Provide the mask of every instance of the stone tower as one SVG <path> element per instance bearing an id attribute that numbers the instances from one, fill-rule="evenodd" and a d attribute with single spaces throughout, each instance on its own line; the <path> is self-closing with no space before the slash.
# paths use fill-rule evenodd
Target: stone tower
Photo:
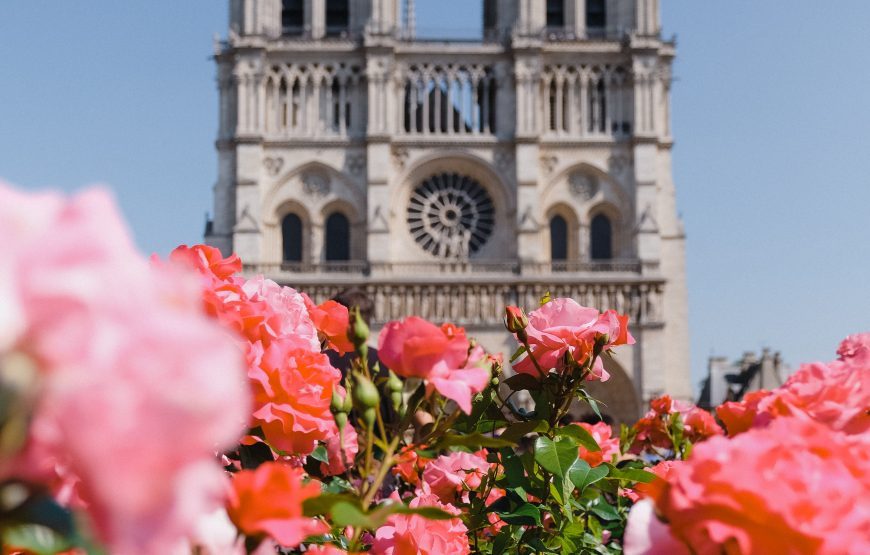
<path id="1" fill-rule="evenodd" d="M 671 168 L 670 89 L 675 43 L 661 38 L 658 0 L 485 0 L 481 38 L 473 41 L 417 39 L 413 0 L 231 0 L 229 38 L 215 45 L 220 95 L 219 169 L 213 218 L 205 239 L 225 252 L 237 251 L 250 273 L 260 273 L 324 299 L 353 284 L 365 287 L 376 302 L 375 325 L 410 314 L 462 324 L 492 350 L 514 350 L 502 327 L 502 306 L 511 303 L 534 309 L 544 292 L 575 298 L 582 304 L 629 313 L 637 343 L 608 364 L 614 379 L 597 392 L 618 421 L 636 416 L 645 400 L 664 392 L 686 399 L 691 398 L 683 229 L 677 213 Z"/>

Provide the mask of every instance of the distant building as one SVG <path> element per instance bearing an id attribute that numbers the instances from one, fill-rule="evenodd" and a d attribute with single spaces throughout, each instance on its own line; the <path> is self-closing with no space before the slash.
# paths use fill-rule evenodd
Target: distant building
<path id="1" fill-rule="evenodd" d="M 253 271 L 302 289 L 321 300 L 350 285 L 362 285 L 375 300 L 375 324 L 411 314 L 463 324 L 491 350 L 514 350 L 502 328 L 502 306 L 513 303 L 533 309 L 546 292 L 629 314 L 638 343 L 607 363 L 614 380 L 597 392 L 623 422 L 639 414 L 645 401 L 666 391 L 683 400 L 691 398 L 683 228 L 677 213 L 671 167 L 670 89 L 675 43 L 661 38 L 658 0 L 484 0 L 481 39 L 470 41 L 417 39 L 414 0 L 231 0 L 229 39 L 215 46 L 220 94 L 219 166 L 214 216 L 205 239 L 225 252 L 236 251 Z"/>
<path id="2" fill-rule="evenodd" d="M 782 385 L 788 373 L 783 366 L 781 357 L 779 353 L 771 353 L 769 349 L 763 349 L 760 357 L 751 352 L 746 352 L 740 360 L 732 362 L 725 357 L 710 357 L 708 367 L 708 376 L 703 383 L 698 405 L 708 410 L 712 409 L 727 401 L 740 401 L 747 393 L 764 389 L 769 390 L 774 389 Z"/>

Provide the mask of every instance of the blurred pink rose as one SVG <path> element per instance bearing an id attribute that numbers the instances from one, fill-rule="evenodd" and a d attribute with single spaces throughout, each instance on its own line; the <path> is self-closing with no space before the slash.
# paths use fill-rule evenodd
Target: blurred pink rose
<path id="1" fill-rule="evenodd" d="M 767 427 L 754 429 L 732 438 L 716 437 L 697 445 L 688 460 L 671 468 L 665 485 L 653 494 L 658 513 L 669 525 L 671 534 L 695 553 L 783 554 L 792 553 L 835 554 L 870 553 L 870 443 L 865 436 L 846 436 L 813 421 L 786 417 L 775 419 Z M 635 507 L 629 519 L 630 533 L 626 533 L 626 553 L 660 553 L 653 546 L 646 550 L 637 549 L 633 524 Z M 653 517 L 647 524 L 658 528 L 662 525 Z"/>
<path id="2" fill-rule="evenodd" d="M 423 471 L 422 479 L 432 493 L 445 503 L 453 503 L 462 492 L 477 489 L 480 485 L 482 479 L 493 465 L 485 460 L 485 453 L 452 452 L 448 454 L 440 456 L 428 463 Z"/>
<path id="3" fill-rule="evenodd" d="M 863 434 L 870 431 L 870 414 L 867 409 L 870 405 L 870 365 L 861 364 L 863 354 L 824 364 L 816 363 L 803 365 L 781 387 L 770 392 L 749 394 L 740 403 L 727 403 L 717 409 L 717 413 L 726 425 L 731 435 L 745 431 L 751 427 L 763 426 L 775 419 L 787 416 L 809 419 L 822 423 L 833 430 L 853 434 Z"/>
<path id="4" fill-rule="evenodd" d="M 842 341 L 837 351 L 841 361 L 843 361 L 855 366 L 863 367 L 865 369 L 870 369 L 870 331 L 864 333 L 854 334 L 849 336 Z"/>
<path id="5" fill-rule="evenodd" d="M 371 552 L 377 555 L 404 555 L 408 554 L 425 555 L 469 555 L 471 552 L 467 535 L 468 531 L 460 518 L 445 520 L 431 520 L 415 514 L 405 515 L 400 514 L 389 517 L 387 524 L 379 528 L 376 532 Z M 448 504 L 442 504 L 436 496 L 431 494 L 417 497 L 409 503 L 412 508 L 427 506 L 439 508 L 447 512 L 458 515 L 458 509 Z"/>
<path id="6" fill-rule="evenodd" d="M 637 453 L 650 448 L 670 449 L 674 447 L 668 434 L 668 428 L 671 415 L 680 413 L 684 437 L 694 443 L 722 434 L 723 431 L 710 413 L 690 403 L 672 399 L 668 394 L 650 401 L 650 410 L 633 425 L 637 433 L 631 451 Z"/>
<path id="7" fill-rule="evenodd" d="M 399 376 L 423 378 L 427 383 L 427 394 L 437 391 L 446 398 L 455 401 L 463 412 L 470 413 L 472 396 L 485 388 L 490 378 L 490 371 L 482 366 L 486 359 L 484 349 L 475 349 L 469 357 L 470 344 L 463 329 L 450 324 L 444 324 L 439 327 L 414 315 L 402 321 L 389 322 L 379 334 L 378 354 L 381 361 Z"/>
<path id="8" fill-rule="evenodd" d="M 236 443 L 249 415 L 248 396 L 241 358 L 222 330 L 202 314 L 195 277 L 168 267 L 153 267 L 134 249 L 109 195 L 96 189 L 68 199 L 55 194 L 25 195 L 0 185 L 0 227 L 7 238 L 0 247 L 0 306 L 15 308 L 0 310 L 0 358 L 29 357 L 42 375 L 30 438 L 19 456 L 0 464 L 0 477 L 15 477 L 27 466 L 26 479 L 41 471 L 47 481 L 52 473 L 64 482 L 57 494 L 72 500 L 78 493 L 112 553 L 164 553 L 190 532 L 200 515 L 211 511 L 220 504 L 224 478 L 213 454 Z"/>
<path id="9" fill-rule="evenodd" d="M 253 537 L 268 536 L 284 547 L 297 547 L 307 536 L 323 534 L 329 531 L 327 524 L 303 515 L 303 502 L 308 499 L 319 496 L 321 491 L 320 483 L 314 480 L 305 482 L 303 470 L 279 463 L 267 462 L 262 464 L 255 470 L 242 470 L 233 476 L 227 504 L 227 513 L 240 532 Z"/>
<path id="10" fill-rule="evenodd" d="M 581 445 L 579 448 L 579 457 L 587 462 L 590 466 L 594 467 L 606 462 L 611 462 L 613 457 L 620 454 L 620 442 L 618 437 L 612 438 L 612 429 L 610 425 L 604 422 L 600 422 L 593 424 L 582 422 L 576 424 L 587 430 L 596 441 L 601 449 L 600 451 L 590 451 Z"/>
<path id="11" fill-rule="evenodd" d="M 538 372 L 531 357 L 533 356 L 543 372 L 553 369 L 562 370 L 562 358 L 567 352 L 577 364 L 586 364 L 592 355 L 596 341 L 602 340 L 604 350 L 623 344 L 634 344 L 634 339 L 628 331 L 628 318 L 610 310 L 600 314 L 596 309 L 581 306 L 571 298 L 559 298 L 550 301 L 528 315 L 529 324 L 525 330 L 530 346 L 531 353 L 513 365 L 517 372 L 539 376 Z M 605 370 L 599 357 L 595 363 L 587 379 L 605 381 L 610 377 Z"/>
<path id="12" fill-rule="evenodd" d="M 358 438 L 357 432 L 352 425 L 348 423 L 345 426 L 340 435 L 337 429 L 327 438 L 326 445 L 329 463 L 321 463 L 321 471 L 324 476 L 332 476 L 345 473 L 347 469 L 354 467 L 354 459 L 359 451 Z M 343 451 L 342 448 L 342 439 L 343 441 Z"/>

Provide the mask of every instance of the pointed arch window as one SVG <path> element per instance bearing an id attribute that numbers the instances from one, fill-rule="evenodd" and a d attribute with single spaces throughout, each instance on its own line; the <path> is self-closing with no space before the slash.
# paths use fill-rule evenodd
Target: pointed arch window
<path id="1" fill-rule="evenodd" d="M 603 214 L 599 214 L 592 218 L 590 226 L 590 254 L 592 260 L 608 260 L 613 258 L 613 233 L 612 224 L 609 218 Z"/>
<path id="2" fill-rule="evenodd" d="M 304 27 L 304 0 L 283 0 L 282 7 L 282 33 L 285 35 L 297 35 L 302 34 Z"/>
<path id="3" fill-rule="evenodd" d="M 282 236 L 283 262 L 302 262 L 303 258 L 303 226 L 301 218 L 297 214 L 289 213 L 282 220 Z"/>
<path id="4" fill-rule="evenodd" d="M 565 0 L 547 0 L 546 5 L 546 27 L 549 29 L 560 29 L 565 27 Z"/>
<path id="5" fill-rule="evenodd" d="M 586 0 L 586 24 L 588 29 L 597 30 L 603 30 L 606 26 L 606 0 Z"/>
<path id="6" fill-rule="evenodd" d="M 325 228 L 325 259 L 327 262 L 332 261 L 350 261 L 350 224 L 348 218 L 343 214 L 339 212 L 334 212 L 327 218 Z"/>
<path id="7" fill-rule="evenodd" d="M 326 0 L 326 29 L 327 35 L 340 35 L 349 29 L 350 16 L 349 7 L 349 0 Z"/>
<path id="8" fill-rule="evenodd" d="M 568 225 L 566 219 L 560 215 L 555 215 L 550 220 L 550 248 L 552 261 L 564 261 L 568 259 Z"/>

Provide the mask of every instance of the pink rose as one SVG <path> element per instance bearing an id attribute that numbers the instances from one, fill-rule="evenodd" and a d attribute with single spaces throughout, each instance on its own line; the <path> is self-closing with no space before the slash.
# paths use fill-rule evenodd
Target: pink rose
<path id="1" fill-rule="evenodd" d="M 319 481 L 304 482 L 304 470 L 279 463 L 268 462 L 261 465 L 255 470 L 242 470 L 234 475 L 227 505 L 227 512 L 232 521 L 242 533 L 256 537 L 268 536 L 284 547 L 297 547 L 307 536 L 328 533 L 328 527 L 325 523 L 304 516 L 302 504 L 307 499 L 319 496 L 321 491 Z"/>
<path id="2" fill-rule="evenodd" d="M 321 471 L 324 476 L 332 476 L 345 473 L 347 469 L 353 467 L 355 457 L 359 451 L 358 439 L 358 435 L 353 426 L 348 423 L 340 433 L 337 430 L 326 439 L 326 445 L 329 463 L 321 463 Z"/>
<path id="3" fill-rule="evenodd" d="M 650 401 L 650 411 L 635 423 L 634 427 L 637 432 L 631 451 L 637 453 L 650 448 L 672 449 L 674 447 L 668 434 L 668 428 L 671 416 L 676 413 L 680 413 L 684 437 L 694 443 L 724 433 L 710 413 L 690 403 L 671 399 L 668 395 L 661 397 Z"/>
<path id="4" fill-rule="evenodd" d="M 670 533 L 694 553 L 797 553 L 830 554 L 870 552 L 870 494 L 870 444 L 865 437 L 832 433 L 830 429 L 814 421 L 787 417 L 773 420 L 766 428 L 756 428 L 732 438 L 716 437 L 697 445 L 688 460 L 672 468 L 665 485 L 654 495 L 657 511 L 669 525 Z M 654 545 L 645 550 L 636 548 L 634 523 L 636 507 L 629 518 L 629 531 L 626 535 L 626 553 L 659 553 Z M 662 527 L 656 518 L 641 518 L 650 526 Z"/>
<path id="5" fill-rule="evenodd" d="M 458 495 L 464 491 L 475 490 L 480 486 L 482 478 L 488 473 L 492 465 L 486 461 L 483 453 L 475 454 L 463 452 L 452 452 L 448 454 L 440 456 L 427 464 L 422 475 L 422 480 L 441 501 L 448 503 L 455 501 Z"/>
<path id="6" fill-rule="evenodd" d="M 852 365 L 862 367 L 866 369 L 870 368 L 870 332 L 866 332 L 849 336 L 842 341 L 837 351 L 841 361 L 847 362 Z"/>
<path id="7" fill-rule="evenodd" d="M 430 520 L 418 515 L 400 515 L 389 516 L 388 523 L 377 530 L 375 536 L 371 552 L 377 555 L 403 555 L 407 554 L 424 555 L 469 555 L 471 552 L 467 535 L 468 531 L 460 518 L 445 520 Z M 439 508 L 447 512 L 458 515 L 458 509 L 448 504 L 442 504 L 436 495 L 421 495 L 410 502 L 410 507 L 414 508 L 428 506 Z"/>
<path id="8" fill-rule="evenodd" d="M 265 350 L 257 365 L 252 365 L 248 373 L 253 387 L 255 409 L 253 416 L 256 423 L 262 428 L 266 440 L 271 447 L 289 454 L 308 455 L 314 450 L 317 441 L 323 441 L 335 434 L 336 428 L 330 408 L 332 392 L 339 385 L 341 373 L 331 366 L 326 355 L 297 347 L 296 342 L 292 341 L 288 344 L 278 341 Z"/>
<path id="9" fill-rule="evenodd" d="M 581 445 L 579 448 L 579 457 L 587 462 L 590 466 L 594 467 L 606 462 L 611 462 L 613 457 L 620 455 L 620 442 L 618 437 L 612 438 L 612 429 L 609 424 L 602 422 L 591 424 L 582 422 L 577 424 L 587 430 L 596 441 L 601 449 L 600 451 L 590 451 Z"/>
<path id="10" fill-rule="evenodd" d="M 596 309 L 584 307 L 569 298 L 561 298 L 550 301 L 528 315 L 529 323 L 525 330 L 530 347 L 530 354 L 513 365 L 517 372 L 539 376 L 538 371 L 532 359 L 533 356 L 544 373 L 552 369 L 562 370 L 562 358 L 567 352 L 577 364 L 586 364 L 592 356 L 596 341 L 603 341 L 603 348 L 608 349 L 618 345 L 634 343 L 634 339 L 628 331 L 627 317 L 618 315 L 615 311 L 610 310 L 600 314 Z M 603 381 L 609 380 L 609 375 L 604 369 L 599 357 L 587 378 Z"/>
<path id="11" fill-rule="evenodd" d="M 413 316 L 402 320 L 388 323 L 380 333 L 378 344 L 378 354 L 381 361 L 390 369 L 400 376 L 422 378 L 427 382 L 427 394 L 437 391 L 446 398 L 455 401 L 463 412 L 470 413 L 472 396 L 486 388 L 491 372 L 485 367 L 486 355 L 482 348 L 477 348 L 469 355 L 470 344 L 463 329 L 446 323 L 439 327 L 418 317 Z"/>
<path id="12" fill-rule="evenodd" d="M 6 238 L 0 249 L 0 359 L 26 361 L 37 370 L 38 392 L 28 439 L 21 452 L 0 462 L 0 478 L 24 477 L 54 488 L 60 500 L 86 505 L 101 538 L 112 553 L 165 553 L 191 532 L 200 516 L 219 506 L 224 480 L 213 454 L 234 445 L 246 423 L 249 407 L 241 356 L 218 326 L 202 314 L 196 278 L 171 268 L 153 267 L 135 250 L 108 193 L 95 189 L 68 199 L 56 194 L 27 195 L 0 184 L 0 229 Z"/>

